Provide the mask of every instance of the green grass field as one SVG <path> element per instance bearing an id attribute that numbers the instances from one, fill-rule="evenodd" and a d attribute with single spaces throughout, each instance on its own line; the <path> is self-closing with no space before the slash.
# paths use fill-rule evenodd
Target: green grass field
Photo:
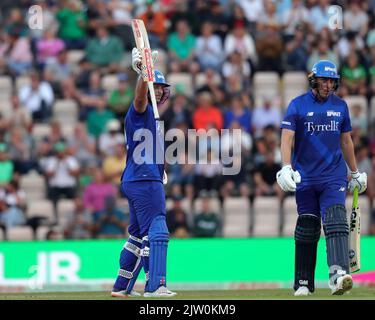
<path id="1" fill-rule="evenodd" d="M 348 293 L 341 296 L 331 296 L 329 289 L 317 289 L 313 295 L 306 297 L 294 297 L 292 289 L 272 289 L 250 290 L 217 290 L 195 291 L 178 291 L 178 295 L 174 298 L 168 299 L 181 300 L 307 300 L 330 300 L 334 299 L 341 300 L 375 300 L 375 288 L 354 288 Z M 47 293 L 0 293 L 0 300 L 117 300 L 124 301 L 132 299 L 137 300 L 148 300 L 142 297 L 138 298 L 128 298 L 124 299 L 111 297 L 109 292 L 49 292 Z"/>

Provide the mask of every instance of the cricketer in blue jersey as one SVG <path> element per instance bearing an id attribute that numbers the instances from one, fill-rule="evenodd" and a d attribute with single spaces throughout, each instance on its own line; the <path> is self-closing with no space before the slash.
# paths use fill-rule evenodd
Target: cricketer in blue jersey
<path id="1" fill-rule="evenodd" d="M 321 232 L 321 220 L 326 239 L 327 257 L 332 294 L 340 295 L 352 288 L 353 283 L 349 268 L 349 251 L 348 244 L 349 228 L 346 215 L 345 200 L 347 188 L 352 192 L 357 186 L 360 193 L 365 191 L 367 186 L 367 174 L 358 172 L 351 135 L 351 125 L 347 103 L 334 94 L 339 84 L 339 76 L 335 65 L 329 61 L 323 60 L 315 63 L 309 76 L 311 90 L 291 101 L 281 125 L 282 130 L 281 149 L 283 167 L 277 174 L 277 182 L 285 192 L 295 191 L 298 215 L 295 232 L 295 277 L 294 288 L 296 296 L 310 295 L 314 290 L 314 277 L 316 262 L 317 245 Z M 352 178 L 348 185 L 347 166 L 351 172 Z"/>
<path id="2" fill-rule="evenodd" d="M 166 287 L 166 263 L 169 233 L 166 223 L 165 195 L 163 184 L 166 178 L 164 170 L 164 140 L 154 116 L 153 110 L 148 91 L 147 83 L 140 77 L 137 83 L 134 101 L 130 106 L 125 119 L 125 130 L 127 145 L 127 157 L 126 166 L 121 179 L 121 190 L 128 200 L 130 212 L 130 219 L 128 231 L 129 237 L 121 252 L 119 272 L 111 294 L 115 297 L 137 296 L 141 295 L 133 289 L 135 283 L 142 266 L 146 275 L 146 281 L 144 293 L 144 297 L 171 297 L 177 295 Z M 155 95 L 158 106 L 164 103 L 169 96 L 169 85 L 161 72 L 156 70 L 154 86 Z M 142 66 L 141 53 L 135 47 L 132 52 L 132 67 L 140 75 Z M 152 148 L 143 148 L 143 152 L 138 152 L 137 148 L 144 141 L 140 138 L 148 134 L 152 135 Z M 151 54 L 156 61 L 157 51 Z"/>

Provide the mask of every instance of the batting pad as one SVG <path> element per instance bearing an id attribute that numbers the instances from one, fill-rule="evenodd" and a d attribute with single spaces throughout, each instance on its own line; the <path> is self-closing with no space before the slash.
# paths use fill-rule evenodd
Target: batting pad
<path id="1" fill-rule="evenodd" d="M 167 251 L 169 238 L 169 234 L 168 229 L 166 223 L 165 216 L 157 216 L 152 222 L 150 227 L 149 234 L 150 251 L 149 262 L 149 281 L 147 290 L 150 292 L 157 290 L 161 286 L 166 286 L 166 271 Z"/>
<path id="2" fill-rule="evenodd" d="M 121 253 L 120 258 L 120 267 L 119 271 L 118 276 L 114 285 L 114 288 L 121 290 L 126 290 L 127 294 L 132 291 L 142 266 L 141 259 L 141 245 L 142 241 L 134 236 L 130 236 L 128 240 L 125 244 Z"/>
<path id="3" fill-rule="evenodd" d="M 349 227 L 347 222 L 346 211 L 345 207 L 342 205 L 335 205 L 327 208 L 326 213 L 324 227 L 323 225 L 326 238 L 327 254 L 327 261 L 330 268 L 330 279 L 336 274 L 341 273 L 339 274 L 349 273 L 349 250 L 348 245 Z"/>

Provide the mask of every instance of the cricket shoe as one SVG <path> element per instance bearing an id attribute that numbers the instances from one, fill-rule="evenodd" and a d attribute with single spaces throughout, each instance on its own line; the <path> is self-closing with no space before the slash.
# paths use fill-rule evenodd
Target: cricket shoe
<path id="1" fill-rule="evenodd" d="M 112 293 L 111 291 L 111 296 L 114 297 L 126 298 L 131 297 L 140 297 L 141 295 L 140 293 L 134 290 L 133 290 L 129 293 L 126 292 L 126 290 L 119 290 L 113 289 Z"/>
<path id="2" fill-rule="evenodd" d="M 295 291 L 294 296 L 306 296 L 311 295 L 311 293 L 308 288 L 309 287 L 303 286 L 301 286 Z"/>
<path id="3" fill-rule="evenodd" d="M 153 297 L 157 298 L 172 297 L 176 296 L 178 294 L 175 292 L 173 292 L 168 289 L 164 286 L 160 286 L 156 291 L 152 292 L 146 292 L 144 293 L 144 297 Z"/>
<path id="4" fill-rule="evenodd" d="M 352 276 L 348 274 L 342 276 L 337 279 L 336 283 L 332 289 L 331 295 L 343 295 L 344 293 L 345 292 L 351 290 L 353 286 L 353 283 Z"/>

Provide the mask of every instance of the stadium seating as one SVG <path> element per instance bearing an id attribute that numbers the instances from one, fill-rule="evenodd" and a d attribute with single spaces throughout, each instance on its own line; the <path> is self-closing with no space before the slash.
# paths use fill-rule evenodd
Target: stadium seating
<path id="1" fill-rule="evenodd" d="M 32 132 L 32 136 L 33 136 L 35 140 L 39 141 L 40 140 L 44 137 L 50 135 L 51 129 L 49 125 L 47 124 L 46 124 L 37 123 L 33 125 Z"/>
<path id="2" fill-rule="evenodd" d="M 111 90 L 117 89 L 118 85 L 118 77 L 115 75 L 106 75 L 102 78 L 102 82 L 101 82 L 103 89 L 104 89 L 108 92 L 113 91 Z"/>
<path id="3" fill-rule="evenodd" d="M 18 91 L 22 86 L 27 85 L 31 83 L 31 78 L 28 76 L 20 76 L 16 78 L 16 90 Z"/>
<path id="4" fill-rule="evenodd" d="M 68 99 L 59 99 L 55 101 L 53 108 L 53 116 L 54 120 L 58 120 L 63 123 L 74 123 L 77 121 L 78 117 L 78 113 L 79 107 L 76 101 Z"/>
<path id="5" fill-rule="evenodd" d="M 67 54 L 67 59 L 68 63 L 74 64 L 74 65 L 78 64 L 81 59 L 85 56 L 85 52 L 82 50 L 69 50 Z"/>
<path id="6" fill-rule="evenodd" d="M 286 108 L 289 104 L 291 100 L 300 95 L 304 93 L 308 89 L 308 85 L 307 76 L 304 72 L 294 72 L 290 71 L 284 73 L 282 78 L 283 96 L 283 107 Z"/>
<path id="7" fill-rule="evenodd" d="M 27 196 L 28 200 L 32 201 L 37 200 L 41 200 L 45 198 L 45 182 L 44 178 L 35 171 L 32 171 L 27 174 L 22 176 L 21 175 L 20 186 L 22 190 L 24 190 Z"/>
<path id="8" fill-rule="evenodd" d="M 275 97 L 279 95 L 280 93 L 280 81 L 279 76 L 277 72 L 256 72 L 253 79 L 254 89 L 255 100 L 258 101 L 264 97 L 266 96 L 269 97 Z"/>
<path id="9" fill-rule="evenodd" d="M 32 229 L 28 226 L 16 226 L 18 227 L 13 227 L 8 229 L 7 232 L 8 240 L 11 241 L 29 241 L 33 240 L 33 234 Z"/>
<path id="10" fill-rule="evenodd" d="M 206 77 L 205 73 L 201 72 L 202 73 L 198 73 L 195 80 L 195 88 L 198 88 L 206 84 Z M 220 76 L 217 72 L 214 77 L 214 83 L 216 84 L 220 84 L 221 80 Z"/>
<path id="11" fill-rule="evenodd" d="M 68 215 L 74 211 L 74 202 L 73 200 L 65 199 L 60 199 L 58 202 L 57 206 L 57 210 L 59 219 L 59 224 L 61 225 L 65 225 L 67 218 Z"/>
<path id="12" fill-rule="evenodd" d="M 53 205 L 51 201 L 46 199 L 42 199 L 44 200 L 39 200 L 29 201 L 28 203 L 27 214 L 26 214 L 28 218 L 40 216 L 38 217 L 44 217 L 48 219 L 48 221 L 54 221 Z"/>
<path id="13" fill-rule="evenodd" d="M 170 73 L 168 76 L 167 81 L 172 84 L 174 85 L 172 86 L 171 87 L 171 95 L 174 95 L 176 87 L 180 85 L 184 87 L 184 92 L 188 97 L 192 97 L 193 95 L 193 87 L 192 76 L 188 73 Z"/>
<path id="14" fill-rule="evenodd" d="M 363 96 L 347 96 L 343 99 L 345 100 L 347 104 L 349 109 L 349 113 L 351 113 L 351 109 L 354 105 L 358 105 L 361 107 L 362 111 L 366 116 L 366 117 L 368 116 L 368 112 L 367 99 Z"/>

